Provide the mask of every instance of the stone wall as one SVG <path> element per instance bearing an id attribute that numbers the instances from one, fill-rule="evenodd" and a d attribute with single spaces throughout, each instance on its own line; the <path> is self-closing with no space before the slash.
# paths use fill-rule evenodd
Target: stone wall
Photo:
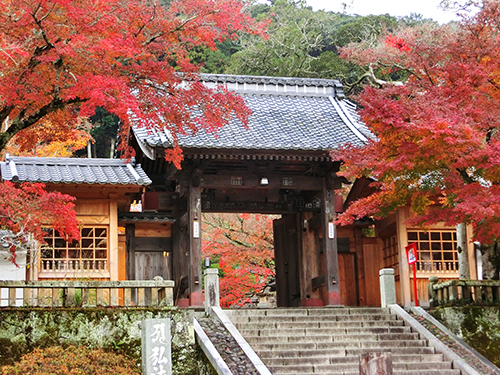
<path id="1" fill-rule="evenodd" d="M 208 362 L 195 344 L 192 322 L 194 313 L 190 310 L 173 308 L 163 309 L 130 308 L 126 309 L 108 308 L 65 309 L 21 308 L 2 308 L 0 312 L 0 366 L 13 363 L 23 355 L 38 347 L 81 345 L 89 347 L 100 347 L 122 353 L 135 360 L 139 366 L 141 362 L 141 338 L 140 323 L 143 319 L 152 318 L 170 317 L 172 321 L 172 357 L 174 374 L 193 375 L 205 375 L 214 373 Z"/>
<path id="2" fill-rule="evenodd" d="M 429 312 L 433 316 L 440 321 L 454 333 L 462 339 L 497 366 L 500 366 L 500 307 L 482 307 L 448 307 L 436 308 Z"/>

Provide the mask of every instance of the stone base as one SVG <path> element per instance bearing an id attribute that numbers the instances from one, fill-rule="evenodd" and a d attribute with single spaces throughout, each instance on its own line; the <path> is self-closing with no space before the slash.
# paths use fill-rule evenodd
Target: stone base
<path id="1" fill-rule="evenodd" d="M 305 307 L 320 307 L 324 306 L 323 300 L 319 298 L 309 298 L 311 299 L 302 300 L 301 304 Z"/>
<path id="2" fill-rule="evenodd" d="M 177 300 L 176 305 L 176 306 L 184 308 L 190 306 L 188 298 L 184 298 Z"/>
<path id="3" fill-rule="evenodd" d="M 204 306 L 203 292 L 194 292 L 189 295 L 189 302 L 190 306 Z"/>

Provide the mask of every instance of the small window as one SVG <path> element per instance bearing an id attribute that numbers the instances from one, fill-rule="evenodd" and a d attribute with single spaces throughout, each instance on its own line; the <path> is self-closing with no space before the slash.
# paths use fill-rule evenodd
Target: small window
<path id="1" fill-rule="evenodd" d="M 458 259 L 456 249 L 456 233 L 450 229 L 448 230 L 439 230 L 421 231 L 413 230 L 407 232 L 408 239 L 408 243 L 417 242 L 417 261 L 416 266 L 418 271 L 423 272 L 456 272 L 458 268 Z"/>
<path id="2" fill-rule="evenodd" d="M 47 234 L 44 238 L 46 243 L 41 250 L 41 257 L 39 267 L 39 273 L 51 273 L 51 277 L 78 277 L 84 274 L 87 276 L 93 274 L 97 277 L 102 277 L 104 273 L 108 272 L 108 227 L 83 227 L 80 232 L 81 236 L 80 241 L 67 242 L 59 235 L 57 231 L 47 230 Z"/>

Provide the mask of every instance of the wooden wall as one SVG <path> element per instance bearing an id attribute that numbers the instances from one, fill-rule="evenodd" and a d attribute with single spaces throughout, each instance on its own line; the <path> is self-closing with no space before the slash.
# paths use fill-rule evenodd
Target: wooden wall
<path id="1" fill-rule="evenodd" d="M 172 229 L 170 223 L 150 222 L 141 222 L 127 223 L 121 222 L 120 225 L 126 228 L 127 234 L 120 237 L 126 237 L 125 245 L 124 257 L 120 262 L 120 274 L 124 274 L 127 279 L 136 280 L 148 280 L 152 279 L 156 276 L 161 276 L 165 279 L 172 279 Z"/>

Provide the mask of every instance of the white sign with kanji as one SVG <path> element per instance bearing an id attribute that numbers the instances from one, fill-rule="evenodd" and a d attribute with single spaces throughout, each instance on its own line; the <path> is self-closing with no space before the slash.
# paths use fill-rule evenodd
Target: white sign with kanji
<path id="1" fill-rule="evenodd" d="M 147 319 L 142 321 L 142 359 L 143 375 L 172 375 L 171 348 L 171 338 L 170 319 L 165 318 L 163 319 Z"/>

